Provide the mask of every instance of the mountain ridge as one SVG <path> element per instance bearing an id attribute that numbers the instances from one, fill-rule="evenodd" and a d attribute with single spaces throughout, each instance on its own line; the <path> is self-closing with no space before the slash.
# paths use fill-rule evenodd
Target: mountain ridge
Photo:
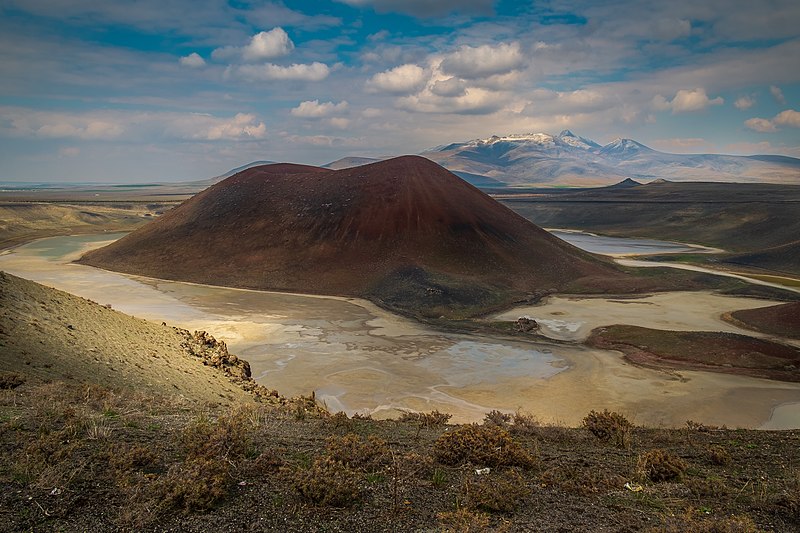
<path id="1" fill-rule="evenodd" d="M 800 159 L 785 156 L 759 155 L 741 156 L 718 154 L 676 154 L 658 151 L 633 139 L 619 138 L 605 145 L 576 135 L 571 130 L 564 130 L 557 135 L 545 133 L 510 134 L 441 145 L 421 152 L 425 156 L 454 172 L 466 172 L 484 176 L 512 185 L 572 185 L 595 186 L 610 185 L 627 178 L 638 180 L 668 179 L 674 181 L 715 181 L 789 183 L 800 183 Z"/>

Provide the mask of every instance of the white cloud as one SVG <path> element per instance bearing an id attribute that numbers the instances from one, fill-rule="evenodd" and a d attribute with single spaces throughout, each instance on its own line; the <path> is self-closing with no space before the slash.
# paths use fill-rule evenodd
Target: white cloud
<path id="1" fill-rule="evenodd" d="M 328 77 L 330 70 L 328 66 L 319 62 L 314 62 L 310 64 L 293 64 L 289 66 L 282 66 L 269 63 L 262 65 L 244 65 L 230 68 L 225 72 L 232 73 L 249 81 L 283 80 L 286 81 L 320 81 Z"/>
<path id="2" fill-rule="evenodd" d="M 200 55 L 194 52 L 186 56 L 180 57 L 179 61 L 182 66 L 193 68 L 199 68 L 205 66 L 206 62 Z"/>
<path id="3" fill-rule="evenodd" d="M 781 112 L 772 119 L 757 118 L 752 118 L 745 121 L 745 125 L 752 130 L 762 133 L 775 132 L 779 126 L 784 126 L 800 128 L 800 112 L 790 109 Z"/>
<path id="4" fill-rule="evenodd" d="M 752 118 L 745 121 L 744 124 L 750 129 L 757 132 L 764 133 L 772 132 L 776 131 L 776 127 L 771 120 L 762 118 L 755 117 L 757 118 Z"/>
<path id="5" fill-rule="evenodd" d="M 286 32 L 280 27 L 276 27 L 269 31 L 262 31 L 252 36 L 248 44 L 242 47 L 228 46 L 215 49 L 212 53 L 212 57 L 216 59 L 229 59 L 240 56 L 243 61 L 248 62 L 256 62 L 288 55 L 294 48 L 294 44 L 291 40 Z"/>
<path id="6" fill-rule="evenodd" d="M 82 124 L 78 124 L 62 121 L 58 121 L 41 125 L 36 131 L 36 135 L 40 137 L 61 138 L 76 138 L 86 140 L 94 140 L 113 139 L 118 137 L 124 132 L 124 128 L 121 124 L 100 120 L 91 120 Z"/>
<path id="7" fill-rule="evenodd" d="M 207 141 L 260 139 L 266 136 L 266 126 L 253 114 L 239 113 L 231 117 L 219 117 L 207 114 L 172 112 L 94 111 L 81 113 L 40 111 L 28 108 L 4 107 L 0 109 L 0 133 L 19 137 L 73 139 L 88 141 L 103 140 L 107 141 L 150 142 L 154 139 L 200 140 Z"/>
<path id="8" fill-rule="evenodd" d="M 292 116 L 307 118 L 315 118 L 326 117 L 346 110 L 349 105 L 347 101 L 342 101 L 337 104 L 330 102 L 321 103 L 317 100 L 311 101 L 304 101 L 290 111 Z"/>
<path id="9" fill-rule="evenodd" d="M 755 100 L 749 96 L 742 96 L 735 101 L 734 104 L 735 107 L 740 110 L 746 110 L 750 108 L 755 104 Z"/>
<path id="10" fill-rule="evenodd" d="M 521 52 L 519 43 L 501 43 L 497 45 L 484 45 L 473 47 L 466 45 L 462 46 L 456 51 L 446 56 L 441 64 L 441 68 L 445 73 L 468 79 L 483 78 L 499 74 L 505 74 L 522 67 L 524 63 L 524 57 Z"/>
<path id="11" fill-rule="evenodd" d="M 372 92 L 381 92 L 393 94 L 407 94 L 415 92 L 421 89 L 426 84 L 427 79 L 425 70 L 417 65 L 413 64 L 405 64 L 374 75 L 367 81 L 366 88 Z"/>
<path id="12" fill-rule="evenodd" d="M 773 97 L 775 101 L 782 105 L 786 105 L 786 100 L 782 90 L 778 87 L 773 84 L 770 88 L 770 92 Z"/>
<path id="13" fill-rule="evenodd" d="M 219 121 L 215 124 L 210 126 L 205 132 L 201 132 L 199 137 L 194 138 L 204 138 L 208 140 L 231 140 L 251 138 L 254 139 L 260 139 L 266 137 L 266 125 L 262 122 L 257 122 L 255 115 L 240 113 L 235 115 L 233 119 L 226 121 Z"/>
<path id="14" fill-rule="evenodd" d="M 724 99 L 721 97 L 710 99 L 703 88 L 696 88 L 691 90 L 684 89 L 678 90 L 671 101 L 659 94 L 654 97 L 651 102 L 652 106 L 657 110 L 662 111 L 671 109 L 672 114 L 699 111 L 703 110 L 712 105 L 720 105 L 724 103 Z"/>
<path id="15" fill-rule="evenodd" d="M 447 113 L 473 115 L 487 114 L 500 110 L 507 101 L 507 95 L 493 91 L 479 88 L 467 88 L 462 96 L 446 97 L 439 96 L 430 91 L 426 90 L 418 94 L 408 96 L 398 99 L 397 107 L 405 110 L 424 113 Z"/>
<path id="16" fill-rule="evenodd" d="M 466 89 L 466 85 L 464 81 L 455 77 L 436 81 L 431 87 L 431 92 L 438 96 L 448 97 L 461 96 L 465 94 Z"/>
<path id="17" fill-rule="evenodd" d="M 347 129 L 350 125 L 350 120 L 346 118 L 340 117 L 334 117 L 329 120 L 329 122 L 332 126 L 339 129 Z"/>
<path id="18" fill-rule="evenodd" d="M 781 126 L 787 126 L 791 127 L 800 128 L 800 112 L 791 109 L 780 112 L 773 120 L 774 123 Z"/>

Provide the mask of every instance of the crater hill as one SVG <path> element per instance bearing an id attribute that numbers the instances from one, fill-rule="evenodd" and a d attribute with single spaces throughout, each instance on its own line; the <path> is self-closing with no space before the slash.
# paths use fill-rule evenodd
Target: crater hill
<path id="1" fill-rule="evenodd" d="M 396 310 L 423 316 L 466 316 L 538 294 L 580 286 L 603 290 L 632 291 L 629 277 L 609 262 L 561 241 L 428 159 L 416 156 L 404 156 L 359 167 L 337 170 L 290 164 L 271 164 L 246 169 L 208 188 L 156 220 L 112 244 L 84 255 L 79 262 L 116 271 L 159 278 L 245 288 L 364 297 Z"/>

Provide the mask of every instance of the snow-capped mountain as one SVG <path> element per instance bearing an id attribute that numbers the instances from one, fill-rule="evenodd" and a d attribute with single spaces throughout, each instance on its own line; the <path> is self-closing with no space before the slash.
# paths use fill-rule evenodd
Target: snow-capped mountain
<path id="1" fill-rule="evenodd" d="M 676 181 L 710 181 L 800 183 L 800 159 L 788 157 L 762 156 L 737 156 L 706 154 L 673 154 L 660 152 L 631 139 L 617 139 L 603 146 L 592 140 L 578 136 L 567 129 L 556 135 L 541 133 L 512 134 L 443 145 L 428 150 L 421 154 L 453 171 L 486 176 L 510 185 L 564 184 L 593 186 L 614 184 L 626 178 L 647 181 L 660 178 Z"/>

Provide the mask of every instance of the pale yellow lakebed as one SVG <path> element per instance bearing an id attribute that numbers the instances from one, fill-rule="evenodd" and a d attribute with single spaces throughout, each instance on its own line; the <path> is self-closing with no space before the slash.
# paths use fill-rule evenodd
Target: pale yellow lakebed
<path id="1" fill-rule="evenodd" d="M 315 393 L 332 409 L 391 416 L 404 409 L 425 410 L 437 409 L 452 413 L 457 422 L 478 421 L 491 409 L 528 411 L 544 421 L 575 425 L 591 409 L 609 408 L 621 411 L 639 424 L 681 426 L 688 420 L 734 427 L 757 427 L 768 424 L 800 428 L 800 385 L 703 372 L 683 372 L 679 375 L 636 367 L 626 363 L 618 353 L 547 342 L 535 343 L 473 335 L 442 333 L 389 313 L 359 299 L 299 295 L 242 290 L 128 276 L 69 263 L 89 248 L 105 244 L 100 237 L 60 237 L 37 241 L 0 255 L 0 269 L 112 306 L 128 314 L 190 329 L 204 329 L 228 343 L 231 350 L 249 360 L 256 380 L 287 395 Z M 587 315 L 613 316 L 613 309 L 638 308 L 632 315 L 651 323 L 658 318 L 641 318 L 661 305 L 675 308 L 668 322 L 679 323 L 679 317 L 695 316 L 722 331 L 737 329 L 712 317 L 725 311 L 775 302 L 727 299 L 706 293 L 683 293 L 679 295 L 654 295 L 652 302 L 616 304 L 612 299 L 590 299 L 595 305 Z M 588 299 L 567 302 L 560 312 L 577 312 Z M 776 407 L 779 416 L 769 422 Z"/>

